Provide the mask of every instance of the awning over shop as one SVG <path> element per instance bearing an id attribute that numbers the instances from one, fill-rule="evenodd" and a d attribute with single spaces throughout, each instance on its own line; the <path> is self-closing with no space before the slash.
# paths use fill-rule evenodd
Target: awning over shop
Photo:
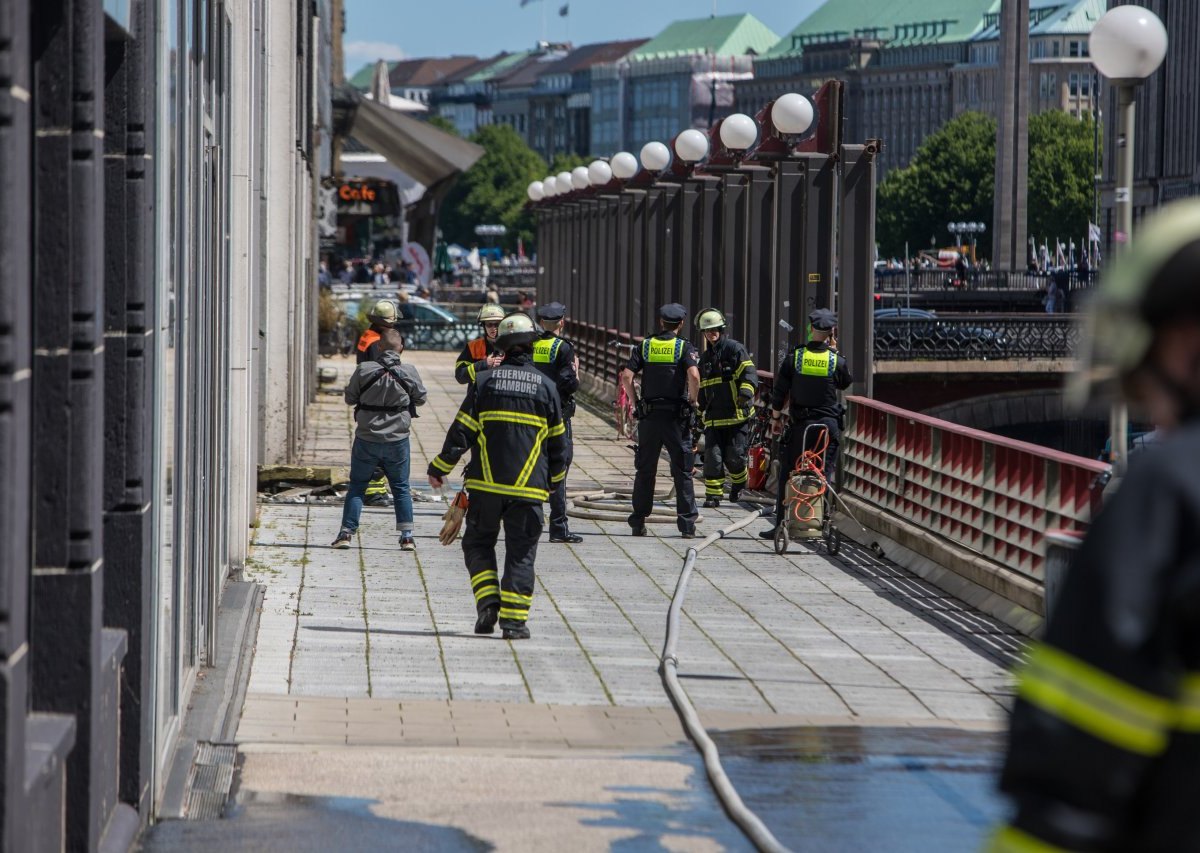
<path id="1" fill-rule="evenodd" d="M 385 158 L 388 163 L 426 188 L 424 195 L 409 211 L 410 240 L 421 243 L 432 255 L 438 208 L 457 176 L 471 167 L 485 153 L 481 147 L 424 122 L 365 98 L 353 88 L 342 86 L 335 95 L 335 111 L 338 115 L 338 130 L 341 135 L 350 136 Z M 351 162 L 338 165 L 352 170 Z"/>

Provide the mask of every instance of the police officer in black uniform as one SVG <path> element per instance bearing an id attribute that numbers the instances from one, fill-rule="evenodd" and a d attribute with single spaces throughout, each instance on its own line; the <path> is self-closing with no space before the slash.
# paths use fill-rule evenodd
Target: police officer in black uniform
<path id="1" fill-rule="evenodd" d="M 677 510 L 677 525 L 684 538 L 694 538 L 697 515 L 692 479 L 694 449 L 688 426 L 695 413 L 699 388 L 698 356 L 695 348 L 678 334 L 687 315 L 686 308 L 678 303 L 670 303 L 659 308 L 660 332 L 646 339 L 632 354 L 620 378 L 630 399 L 635 399 L 633 375 L 642 373 L 642 397 L 638 404 L 638 445 L 635 458 L 636 472 L 633 494 L 633 513 L 627 518 L 635 536 L 645 536 L 645 520 L 651 513 L 659 453 L 665 447 L 675 485 Z"/>
<path id="2" fill-rule="evenodd" d="M 571 420 L 575 412 L 574 395 L 579 386 L 575 353 L 571 344 L 559 336 L 566 310 L 565 306 L 557 301 L 537 307 L 536 311 L 542 330 L 541 336 L 533 345 L 533 365 L 554 382 L 561 401 L 567 451 L 565 467 L 569 469 L 573 456 Z M 552 488 L 550 495 L 549 542 L 554 543 L 581 543 L 584 537 L 569 531 L 567 512 L 566 477 Z"/>
<path id="3" fill-rule="evenodd" d="M 543 526 L 543 505 L 552 487 L 565 478 L 566 442 L 559 398 L 553 382 L 532 365 L 532 346 L 540 336 L 529 316 L 518 312 L 501 320 L 495 346 L 506 355 L 502 364 L 478 370 L 438 455 L 431 461 L 427 472 L 430 484 L 437 490 L 468 448 L 473 452 L 463 480 L 469 499 L 462 545 L 477 609 L 476 634 L 492 634 L 498 618 L 504 639 L 527 639 L 531 635 L 526 624 L 534 590 L 536 550 Z M 498 577 L 496 543 L 502 524 L 505 536 L 505 564 L 502 578 Z"/>
<path id="4" fill-rule="evenodd" d="M 747 466 L 748 422 L 754 411 L 753 402 L 758 386 L 757 370 L 745 347 L 726 333 L 726 317 L 714 307 L 699 313 L 695 322 L 708 344 L 699 361 L 700 384 L 699 401 L 704 423 L 704 450 L 705 508 L 718 508 L 722 497 L 726 468 L 729 472 L 731 483 L 729 501 L 737 502 L 748 478 Z"/>
<path id="5" fill-rule="evenodd" d="M 843 410 L 838 394 L 853 382 L 847 361 L 835 349 L 836 314 L 822 307 L 809 314 L 810 334 L 807 344 L 795 348 L 784 358 L 777 371 L 770 402 L 773 436 L 782 433 L 782 407 L 785 399 L 790 397 L 790 427 L 780 444 L 785 448 L 781 462 L 774 523 L 779 524 L 783 513 L 782 506 L 788 477 L 796 461 L 805 449 L 805 430 L 810 425 L 822 425 L 828 430 L 828 444 L 825 455 L 824 472 L 827 481 L 834 484 Z M 808 439 L 810 446 L 817 441 L 819 430 L 810 430 Z M 776 532 L 774 528 L 759 535 L 772 540 Z"/>

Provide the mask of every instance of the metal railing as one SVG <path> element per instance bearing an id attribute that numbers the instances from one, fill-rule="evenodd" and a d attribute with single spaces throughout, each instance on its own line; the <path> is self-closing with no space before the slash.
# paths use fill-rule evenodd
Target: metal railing
<path id="1" fill-rule="evenodd" d="M 1107 464 L 964 427 L 861 397 L 849 397 L 847 425 L 842 437 L 840 469 L 844 491 L 1029 578 L 1045 581 L 1046 535 L 1050 530 L 1085 531 L 1099 505 L 1111 471 Z"/>
<path id="2" fill-rule="evenodd" d="M 874 324 L 874 357 L 878 360 L 951 360 L 1062 359 L 1070 357 L 1078 344 L 1080 332 L 1075 316 L 1026 314 L 1008 315 L 955 315 L 939 314 L 934 317 L 903 317 L 877 319 Z"/>
<path id="3" fill-rule="evenodd" d="M 1089 288 L 1096 280 L 1095 272 L 1080 276 L 1079 272 L 1062 273 L 1044 273 L 981 271 L 969 271 L 962 277 L 953 269 L 934 268 L 912 271 L 906 276 L 904 270 L 876 270 L 875 275 L 876 292 L 895 293 L 947 290 L 989 290 L 1044 291 L 1052 280 L 1071 291 Z"/>
<path id="4" fill-rule="evenodd" d="M 403 320 L 396 323 L 396 328 L 400 330 L 404 336 L 406 349 L 421 350 L 457 351 L 463 347 L 469 339 L 478 336 L 480 332 L 478 324 L 473 321 L 467 321 L 452 323 L 440 323 L 423 321 Z"/>

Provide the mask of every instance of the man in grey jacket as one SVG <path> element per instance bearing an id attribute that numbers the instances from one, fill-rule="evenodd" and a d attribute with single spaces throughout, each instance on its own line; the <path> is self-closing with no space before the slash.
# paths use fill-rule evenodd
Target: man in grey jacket
<path id="1" fill-rule="evenodd" d="M 400 363 L 404 336 L 396 329 L 387 329 L 379 336 L 382 352 L 377 359 L 360 363 L 345 390 L 344 397 L 347 404 L 355 406 L 356 427 L 350 470 L 350 488 L 345 500 L 341 528 L 331 547 L 340 549 L 349 548 L 359 524 L 365 491 L 376 466 L 383 469 L 391 486 L 401 549 L 414 552 L 412 499 L 409 484 L 410 449 L 409 440 L 412 407 L 424 405 L 428 396 L 416 368 Z"/>

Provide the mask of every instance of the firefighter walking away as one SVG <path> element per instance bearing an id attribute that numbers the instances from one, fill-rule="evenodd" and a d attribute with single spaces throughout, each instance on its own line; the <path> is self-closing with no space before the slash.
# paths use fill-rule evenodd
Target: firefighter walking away
<path id="1" fill-rule="evenodd" d="M 533 599 L 537 545 L 543 528 L 543 505 L 551 489 L 565 477 L 566 451 L 565 430 L 558 393 L 553 382 L 532 365 L 533 344 L 540 336 L 528 315 L 516 313 L 500 322 L 495 344 L 504 357 L 503 363 L 477 370 L 440 453 L 431 462 L 427 472 L 431 486 L 439 490 L 459 459 L 471 449 L 464 482 L 469 501 L 462 544 L 477 612 L 476 634 L 492 634 L 498 620 L 505 639 L 529 639 L 528 616 Z M 503 576 L 499 572 L 495 546 L 502 527 L 504 532 L 505 558 Z"/>

